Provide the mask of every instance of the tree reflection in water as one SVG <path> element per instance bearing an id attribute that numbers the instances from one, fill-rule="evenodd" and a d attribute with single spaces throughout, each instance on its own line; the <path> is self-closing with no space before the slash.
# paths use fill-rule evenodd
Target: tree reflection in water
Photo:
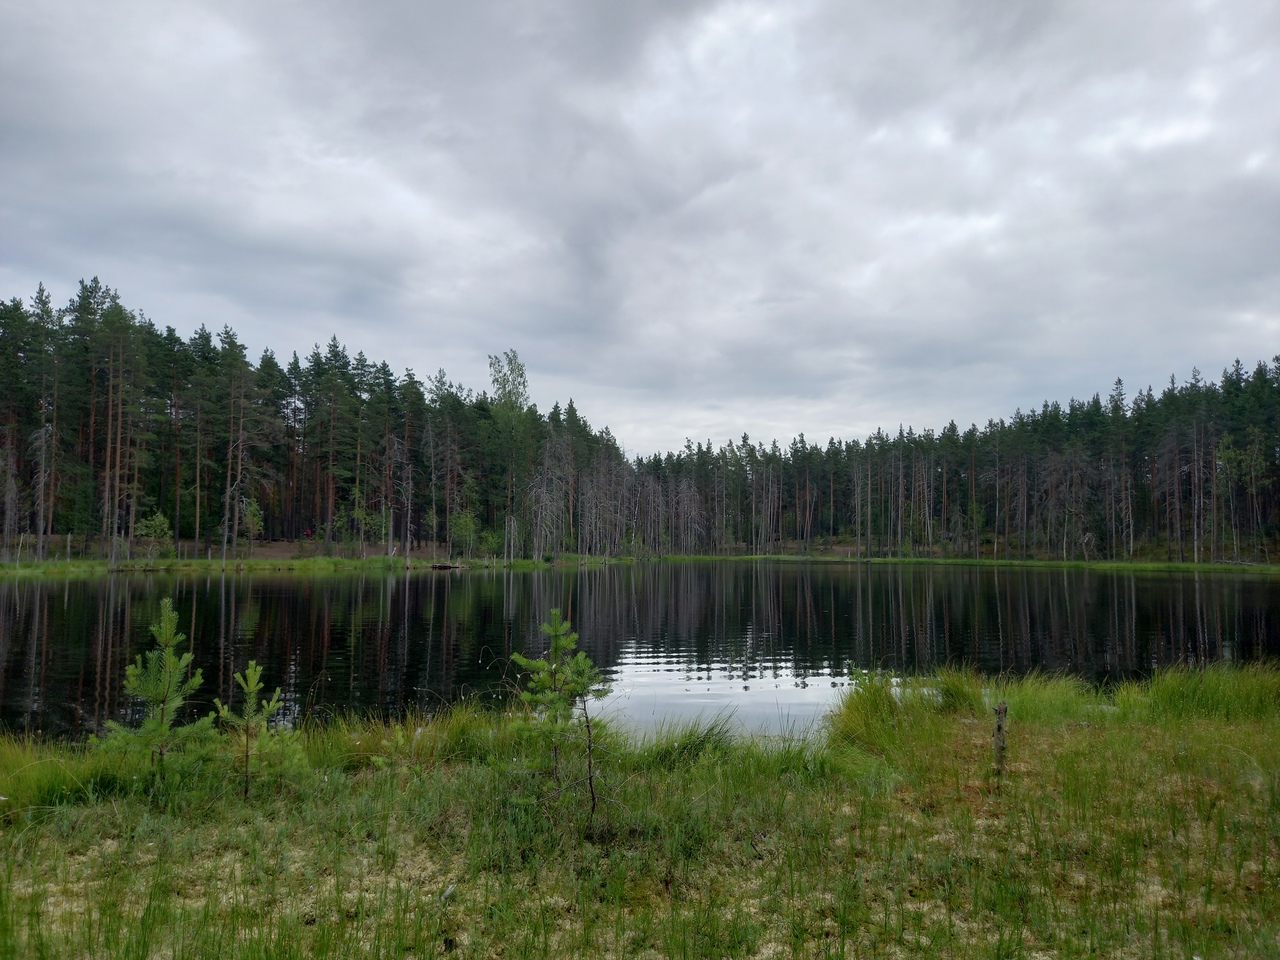
<path id="1" fill-rule="evenodd" d="M 729 707 L 751 716 L 795 705 L 796 717 L 811 716 L 851 672 L 867 668 L 919 673 L 942 663 L 969 662 L 985 672 L 1070 671 L 1092 680 L 1146 674 L 1159 665 L 1280 655 L 1280 600 L 1272 579 L 1254 575 L 940 565 L 760 563 L 727 561 L 623 564 L 569 570 L 434 572 L 413 575 L 129 577 L 0 581 L 0 721 L 11 731 L 77 736 L 99 729 L 106 719 L 129 720 L 137 708 L 121 695 L 124 666 L 148 644 L 148 629 L 164 596 L 172 597 L 206 682 L 201 698 L 234 697 L 232 676 L 252 658 L 265 666 L 264 683 L 283 687 L 286 719 L 353 711 L 393 715 L 467 696 L 498 700 L 509 693 L 503 672 L 511 650 L 541 653 L 538 627 L 554 606 L 564 610 L 582 636 L 582 645 L 621 691 L 634 694 L 631 713 L 655 717 Z"/>

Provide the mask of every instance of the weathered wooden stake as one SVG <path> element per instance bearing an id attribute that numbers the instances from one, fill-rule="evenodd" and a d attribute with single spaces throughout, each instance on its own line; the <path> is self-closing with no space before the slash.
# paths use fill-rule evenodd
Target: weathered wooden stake
<path id="1" fill-rule="evenodd" d="M 993 737 L 994 768 L 997 777 L 1003 777 L 1006 767 L 1007 740 L 1006 731 L 1007 703 L 1002 700 L 994 710 L 996 716 Z"/>

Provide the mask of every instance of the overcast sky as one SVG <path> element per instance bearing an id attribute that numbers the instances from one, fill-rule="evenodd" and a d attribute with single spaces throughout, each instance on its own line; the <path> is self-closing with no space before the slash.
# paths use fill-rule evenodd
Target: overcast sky
<path id="1" fill-rule="evenodd" d="M 99 276 L 161 327 L 233 326 L 255 354 L 269 345 L 284 359 L 336 334 L 355 353 L 486 388 L 488 354 L 518 349 L 540 409 L 571 397 L 596 427 L 608 425 L 633 455 L 701 440 L 863 437 L 877 427 L 983 423 L 1050 400 L 1106 394 L 1117 375 L 1132 393 L 1199 368 L 1213 380 L 1237 356 L 1249 367 L 1280 352 L 1280 1 L 1252 0 L 930 0 L 745 3 L 618 2 L 398 3 L 0 0 L 0 296 L 28 298 L 41 280 L 64 303 L 81 277 Z"/>

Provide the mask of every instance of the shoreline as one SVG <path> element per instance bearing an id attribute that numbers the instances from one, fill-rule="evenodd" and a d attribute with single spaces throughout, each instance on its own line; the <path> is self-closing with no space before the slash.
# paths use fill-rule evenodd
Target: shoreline
<path id="1" fill-rule="evenodd" d="M 117 561 L 114 565 L 107 559 L 28 561 L 0 565 L 0 579 L 73 578 L 110 575 L 214 574 L 242 575 L 272 573 L 301 575 L 335 573 L 384 572 L 389 574 L 422 573 L 433 569 L 471 571 L 507 571 L 558 570 L 658 563 L 765 563 L 840 566 L 922 566 L 1022 570 L 1079 570 L 1096 572 L 1244 574 L 1280 578 L 1280 563 L 1129 561 L 1102 560 L 1092 561 L 978 559 L 946 557 L 857 557 L 825 553 L 808 554 L 674 555 L 651 557 L 585 557 L 567 554 L 553 561 L 523 559 L 505 562 L 486 558 L 445 560 L 413 557 L 407 566 L 402 558 L 314 556 L 227 559 L 169 559 Z"/>

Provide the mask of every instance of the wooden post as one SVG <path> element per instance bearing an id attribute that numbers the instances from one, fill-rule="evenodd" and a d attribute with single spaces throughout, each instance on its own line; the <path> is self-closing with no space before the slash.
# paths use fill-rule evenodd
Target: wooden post
<path id="1" fill-rule="evenodd" d="M 1003 777 L 1006 769 L 1007 739 L 1006 733 L 1007 703 L 1002 700 L 994 710 L 996 716 L 993 738 L 994 769 L 997 777 Z"/>

